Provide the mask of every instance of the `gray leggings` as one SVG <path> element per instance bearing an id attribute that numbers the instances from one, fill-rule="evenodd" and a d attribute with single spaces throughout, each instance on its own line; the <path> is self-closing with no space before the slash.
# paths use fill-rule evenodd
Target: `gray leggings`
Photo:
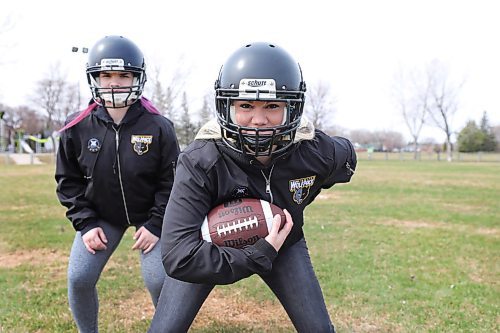
<path id="1" fill-rule="evenodd" d="M 99 306 L 96 285 L 102 271 L 108 260 L 119 244 L 126 230 L 109 224 L 100 225 L 106 236 L 108 241 L 106 250 L 98 251 L 94 255 L 87 251 L 83 243 L 81 233 L 77 231 L 72 247 L 68 267 L 68 294 L 69 304 L 76 324 L 80 333 L 94 333 L 98 332 L 98 310 Z M 150 294 L 155 308 L 162 288 L 164 279 L 166 275 L 162 264 L 160 246 L 158 241 L 153 250 L 144 255 L 140 249 L 142 276 L 146 286 Z"/>

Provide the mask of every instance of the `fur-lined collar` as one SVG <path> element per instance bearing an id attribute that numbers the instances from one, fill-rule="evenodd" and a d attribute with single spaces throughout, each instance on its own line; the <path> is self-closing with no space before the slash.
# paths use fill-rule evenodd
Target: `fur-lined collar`
<path id="1" fill-rule="evenodd" d="M 209 139 L 221 139 L 221 129 L 215 118 L 206 123 L 198 132 L 194 140 Z M 305 140 L 311 140 L 314 138 L 315 130 L 313 123 L 308 120 L 305 116 L 302 116 L 301 121 L 294 140 L 294 143 Z"/>

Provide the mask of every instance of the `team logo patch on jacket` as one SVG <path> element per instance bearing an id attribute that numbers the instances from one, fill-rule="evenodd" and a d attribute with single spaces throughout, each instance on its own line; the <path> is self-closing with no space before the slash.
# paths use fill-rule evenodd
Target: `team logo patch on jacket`
<path id="1" fill-rule="evenodd" d="M 148 152 L 149 148 L 149 146 L 152 142 L 152 140 L 153 136 L 149 135 L 132 135 L 131 138 L 131 142 L 133 146 L 133 150 L 140 156 Z"/>
<path id="2" fill-rule="evenodd" d="M 97 138 L 92 138 L 88 140 L 88 142 L 87 147 L 89 151 L 95 153 L 99 151 L 101 147 L 101 144 Z"/>
<path id="3" fill-rule="evenodd" d="M 294 200 L 297 204 L 301 204 L 305 200 L 309 194 L 309 190 L 313 185 L 315 181 L 316 176 L 311 176 L 292 180 L 289 181 L 289 189 L 292 194 Z"/>
<path id="4" fill-rule="evenodd" d="M 249 193 L 249 191 L 248 187 L 239 185 L 233 189 L 232 194 L 231 194 L 233 198 L 239 198 L 248 197 Z"/>

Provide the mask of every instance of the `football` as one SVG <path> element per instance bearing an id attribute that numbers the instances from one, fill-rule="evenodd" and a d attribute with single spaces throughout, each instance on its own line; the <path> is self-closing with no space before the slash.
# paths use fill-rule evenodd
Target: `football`
<path id="1" fill-rule="evenodd" d="M 281 215 L 281 229 L 285 222 L 285 216 L 283 210 L 275 205 L 263 200 L 251 198 L 242 198 L 226 202 L 215 207 L 209 212 L 205 218 L 201 228 L 201 238 L 216 245 L 236 248 L 240 248 L 244 246 L 253 244 L 259 239 L 267 236 L 272 227 L 273 217 L 278 214 Z"/>

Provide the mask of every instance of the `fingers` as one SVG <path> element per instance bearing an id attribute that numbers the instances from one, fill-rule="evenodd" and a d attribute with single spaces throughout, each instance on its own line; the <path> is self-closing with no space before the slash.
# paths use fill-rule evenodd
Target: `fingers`
<path id="1" fill-rule="evenodd" d="M 134 234 L 133 239 L 136 240 L 139 238 L 143 230 L 144 229 L 146 228 L 142 227 L 138 229 Z"/>
<path id="2" fill-rule="evenodd" d="M 133 239 L 136 240 L 136 241 L 132 247 L 132 250 L 140 249 L 142 245 L 142 239 L 141 234 L 142 236 L 143 227 L 140 227 L 134 234 Z"/>
<path id="3" fill-rule="evenodd" d="M 278 214 L 276 214 L 273 219 L 273 221 L 271 229 L 270 234 L 275 235 L 277 235 L 279 231 L 279 229 L 281 225 L 281 216 Z"/>
<path id="4" fill-rule="evenodd" d="M 142 249 L 144 254 L 145 254 L 151 251 L 159 240 L 159 238 L 153 234 L 148 230 L 144 227 L 142 227 L 134 234 L 134 238 L 136 241 L 132 247 L 133 250 L 140 249 Z"/>
<path id="5" fill-rule="evenodd" d="M 141 249 L 143 249 L 145 244 L 145 242 L 143 238 L 139 238 L 134 244 L 132 247 L 132 250 Z"/>
<path id="6" fill-rule="evenodd" d="M 151 251 L 155 245 L 157 241 L 144 239 L 138 239 L 140 240 L 136 241 L 132 248 L 133 250 L 142 249 L 144 253 L 147 253 Z"/>
<path id="7" fill-rule="evenodd" d="M 136 241 L 132 247 L 132 250 L 141 249 L 143 249 L 145 245 L 146 241 L 146 234 L 142 231 L 146 230 L 143 226 L 136 231 L 136 232 L 133 237 L 134 241 L 135 239 Z"/>
<path id="8" fill-rule="evenodd" d="M 102 228 L 98 227 L 89 231 L 82 236 L 83 242 L 88 252 L 95 254 L 97 250 L 106 250 L 108 241 L 106 236 Z M 132 248 L 134 250 L 141 249 L 145 253 L 149 253 L 153 249 L 157 242 L 158 242 L 159 238 L 153 234 L 148 230 L 144 227 L 140 227 L 134 234 L 133 239 L 136 240 Z"/>
<path id="9" fill-rule="evenodd" d="M 103 243 L 106 244 L 108 242 L 106 236 L 104 232 L 101 228 L 98 228 L 98 236 Z"/>
<path id="10" fill-rule="evenodd" d="M 88 252 L 92 253 L 90 254 L 95 254 L 95 250 L 93 250 L 87 242 L 84 242 L 84 244 Z"/>
<path id="11" fill-rule="evenodd" d="M 286 218 L 285 224 L 282 229 L 288 230 L 287 235 L 290 232 L 293 226 L 293 220 L 290 213 L 285 209 L 283 210 Z"/>
<path id="12" fill-rule="evenodd" d="M 102 229 L 98 228 L 100 229 L 97 234 L 91 241 L 90 243 L 94 250 L 103 250 L 107 249 L 107 247 L 105 243 L 107 243 L 107 240 Z M 104 237 L 104 241 L 103 239 L 102 237 Z"/>
<path id="13" fill-rule="evenodd" d="M 105 250 L 107 249 L 107 246 L 102 242 L 100 238 L 94 238 L 89 240 L 85 243 L 86 247 L 89 247 L 94 250 Z M 93 253 L 91 250 L 91 253 L 95 254 L 95 251 Z"/>
<path id="14" fill-rule="evenodd" d="M 281 248 L 284 242 L 291 230 L 293 226 L 293 221 L 291 215 L 285 209 L 284 211 L 286 219 L 285 224 L 281 230 L 279 229 L 281 225 L 281 216 L 277 214 L 274 218 L 273 223 L 270 233 L 264 239 L 271 244 L 277 252 Z"/>
<path id="15" fill-rule="evenodd" d="M 95 254 L 95 250 L 104 250 L 108 247 L 104 244 L 107 243 L 107 239 L 102 228 L 98 227 L 93 229 L 92 229 L 86 233 L 82 236 L 82 240 L 86 248 L 91 254 Z"/>
<path id="16" fill-rule="evenodd" d="M 150 252 L 154 247 L 157 244 L 153 243 L 151 244 L 147 247 L 147 248 L 143 250 L 143 253 L 146 254 Z"/>

